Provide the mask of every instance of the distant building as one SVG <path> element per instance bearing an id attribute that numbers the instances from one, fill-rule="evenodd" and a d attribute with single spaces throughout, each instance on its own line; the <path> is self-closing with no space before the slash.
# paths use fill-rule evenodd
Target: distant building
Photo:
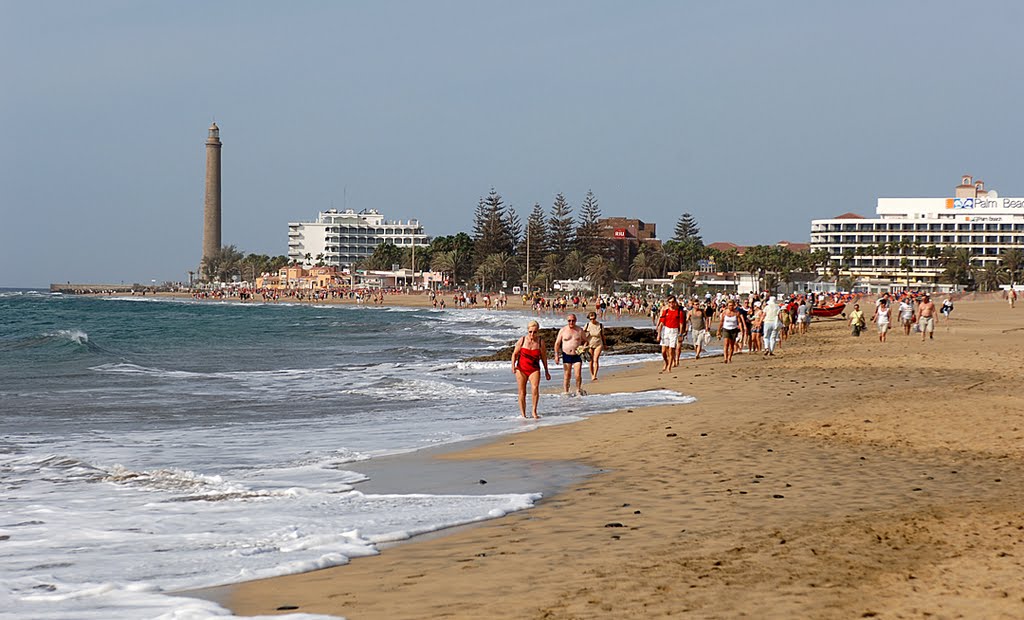
<path id="1" fill-rule="evenodd" d="M 614 252 L 615 262 L 621 271 L 626 271 L 642 245 L 646 245 L 653 249 L 661 247 L 661 241 L 656 238 L 656 225 L 652 223 L 646 223 L 638 219 L 618 217 L 611 217 L 597 220 L 601 237 L 609 240 L 609 245 Z"/>
<path id="2" fill-rule="evenodd" d="M 290 260 L 308 265 L 320 262 L 329 266 L 348 267 L 360 259 L 370 256 L 379 244 L 389 242 L 401 248 L 427 246 L 429 240 L 418 220 L 398 221 L 388 221 L 377 211 L 372 209 L 360 211 L 331 209 L 320 213 L 315 222 L 290 222 L 288 234 L 288 256 Z"/>
<path id="3" fill-rule="evenodd" d="M 866 218 L 850 212 L 830 219 L 818 219 L 811 222 L 811 249 L 826 251 L 834 264 L 851 277 L 863 280 L 892 280 L 914 287 L 935 285 L 943 270 L 938 253 L 948 248 L 969 248 L 976 265 L 983 268 L 998 265 L 1001 253 L 1010 248 L 1024 248 L 1024 198 L 1000 198 L 995 191 L 985 189 L 983 181 L 974 181 L 970 175 L 963 175 L 961 183 L 955 187 L 954 198 L 878 198 L 875 218 Z"/>
<path id="4" fill-rule="evenodd" d="M 359 270 L 352 272 L 332 266 L 304 268 L 300 265 L 291 265 L 280 268 L 277 273 L 260 275 L 256 280 L 256 288 L 284 290 L 305 290 L 414 287 L 418 289 L 437 288 L 443 280 L 443 274 L 439 272 L 412 270 L 406 269 L 374 271 Z"/>
<path id="5" fill-rule="evenodd" d="M 735 250 L 738 256 L 742 256 L 750 246 L 739 245 L 732 242 L 713 242 L 704 247 L 722 252 L 726 252 Z M 774 245 L 791 251 L 796 253 L 805 252 L 809 252 L 812 244 L 791 242 L 783 240 L 776 243 Z"/>

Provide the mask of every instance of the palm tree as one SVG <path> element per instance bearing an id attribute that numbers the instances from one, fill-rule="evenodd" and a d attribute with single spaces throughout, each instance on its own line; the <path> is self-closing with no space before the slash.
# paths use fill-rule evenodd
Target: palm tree
<path id="1" fill-rule="evenodd" d="M 856 256 L 856 248 L 845 248 L 842 252 L 842 257 L 843 263 L 850 275 L 852 276 L 853 270 L 852 268 L 854 260 Z"/>
<path id="2" fill-rule="evenodd" d="M 957 247 L 955 248 L 948 248 L 941 256 L 940 261 L 944 268 L 942 276 L 947 281 L 951 283 L 963 286 L 968 286 L 973 282 L 975 275 L 975 268 L 972 263 L 973 259 L 973 255 L 969 247 Z"/>
<path id="3" fill-rule="evenodd" d="M 224 282 L 230 281 L 233 276 L 240 275 L 241 262 L 244 257 L 242 253 L 236 249 L 234 245 L 228 245 L 221 248 L 211 256 L 202 258 L 202 269 L 205 279 L 209 281 L 214 280 Z"/>
<path id="4" fill-rule="evenodd" d="M 586 257 L 583 252 L 577 249 L 566 253 L 561 272 L 565 277 L 573 279 L 584 276 L 584 268 Z"/>
<path id="5" fill-rule="evenodd" d="M 982 290 L 989 291 L 994 291 L 999 289 L 1001 285 L 1007 283 L 1009 276 L 1006 269 L 991 263 L 988 267 L 980 270 L 978 278 L 980 282 Z"/>
<path id="6" fill-rule="evenodd" d="M 653 262 L 659 269 L 660 275 L 665 276 L 667 272 L 678 268 L 680 263 L 679 255 L 668 250 L 665 245 L 661 245 L 653 252 L 652 257 Z"/>
<path id="7" fill-rule="evenodd" d="M 464 251 L 458 248 L 449 251 L 436 254 L 432 259 L 431 266 L 432 270 L 451 274 L 451 283 L 454 284 L 463 280 L 462 276 L 468 262 L 468 258 Z"/>
<path id="8" fill-rule="evenodd" d="M 546 283 L 546 291 L 550 291 L 552 283 L 560 277 L 562 270 L 562 262 L 557 254 L 552 253 L 545 256 L 539 272 L 543 277 Z"/>
<path id="9" fill-rule="evenodd" d="M 634 280 L 639 279 L 648 279 L 656 277 L 662 272 L 655 264 L 653 258 L 647 253 L 646 249 L 642 249 L 634 258 L 630 271 L 630 279 Z"/>
<path id="10" fill-rule="evenodd" d="M 502 252 L 488 255 L 481 264 L 481 267 L 487 265 L 487 271 L 492 274 L 498 279 L 505 281 L 509 281 L 511 272 L 516 266 L 516 262 L 515 257 L 506 252 Z"/>
<path id="11" fill-rule="evenodd" d="M 1018 282 L 1021 270 L 1024 265 L 1024 252 L 1019 248 L 1009 248 L 1001 254 L 1001 264 L 1007 271 L 1011 284 Z"/>
<path id="12" fill-rule="evenodd" d="M 597 287 L 597 293 L 600 294 L 603 288 L 612 288 L 617 275 L 614 263 L 610 260 L 600 256 L 594 256 L 587 260 L 585 267 L 586 278 Z"/>
<path id="13" fill-rule="evenodd" d="M 488 282 L 493 282 L 500 277 L 500 268 L 499 261 L 495 259 L 498 255 L 494 254 L 487 257 L 478 267 L 475 272 L 474 276 L 479 282 L 481 291 L 488 290 Z"/>

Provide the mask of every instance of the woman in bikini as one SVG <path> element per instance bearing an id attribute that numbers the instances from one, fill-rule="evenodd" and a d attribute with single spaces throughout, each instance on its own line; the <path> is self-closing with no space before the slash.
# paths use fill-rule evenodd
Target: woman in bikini
<path id="1" fill-rule="evenodd" d="M 596 312 L 589 312 L 588 317 L 589 321 L 584 328 L 587 338 L 587 346 L 590 350 L 590 358 L 589 365 L 592 381 L 596 381 L 599 369 L 599 359 L 605 346 L 604 325 L 598 321 Z"/>
<path id="2" fill-rule="evenodd" d="M 527 334 L 517 341 L 511 359 L 513 372 L 518 384 L 518 402 L 522 417 L 526 418 L 526 386 L 528 381 L 532 388 L 532 413 L 534 419 L 539 418 L 538 411 L 540 375 L 540 368 L 542 364 L 546 380 L 550 380 L 551 376 L 548 370 L 546 348 L 542 339 L 539 335 L 539 322 L 531 320 L 527 326 Z"/>

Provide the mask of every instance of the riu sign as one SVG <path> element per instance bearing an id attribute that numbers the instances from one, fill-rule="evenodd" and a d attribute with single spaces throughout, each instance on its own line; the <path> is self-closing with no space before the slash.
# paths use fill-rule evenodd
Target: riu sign
<path id="1" fill-rule="evenodd" d="M 618 228 L 613 230 L 614 238 L 627 238 L 627 229 L 623 228 Z"/>

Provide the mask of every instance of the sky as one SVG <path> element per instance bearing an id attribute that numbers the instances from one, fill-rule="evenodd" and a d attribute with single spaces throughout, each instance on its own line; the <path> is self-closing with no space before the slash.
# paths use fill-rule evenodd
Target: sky
<path id="1" fill-rule="evenodd" d="M 248 253 L 287 254 L 287 222 L 312 221 L 328 208 L 377 209 L 389 219 L 419 219 L 431 237 L 470 230 L 476 202 L 493 188 L 525 218 L 536 202 L 547 209 L 560 191 L 575 209 L 592 189 L 604 216 L 632 217 L 656 224 L 658 238 L 667 240 L 684 211 L 696 217 L 705 242 L 730 241 L 744 245 L 809 240 L 810 220 L 852 212 L 871 216 L 878 197 L 949 197 L 962 174 L 974 174 L 1002 196 L 1024 196 L 1020 148 L 1024 87 L 1019 66 L 1024 55 L 1024 3 L 985 1 L 598 1 L 218 1 L 0 0 L 0 260 L 0 287 L 45 286 L 52 282 L 100 283 L 185 281 L 201 260 L 206 130 L 216 120 L 223 143 L 223 242 Z"/>

